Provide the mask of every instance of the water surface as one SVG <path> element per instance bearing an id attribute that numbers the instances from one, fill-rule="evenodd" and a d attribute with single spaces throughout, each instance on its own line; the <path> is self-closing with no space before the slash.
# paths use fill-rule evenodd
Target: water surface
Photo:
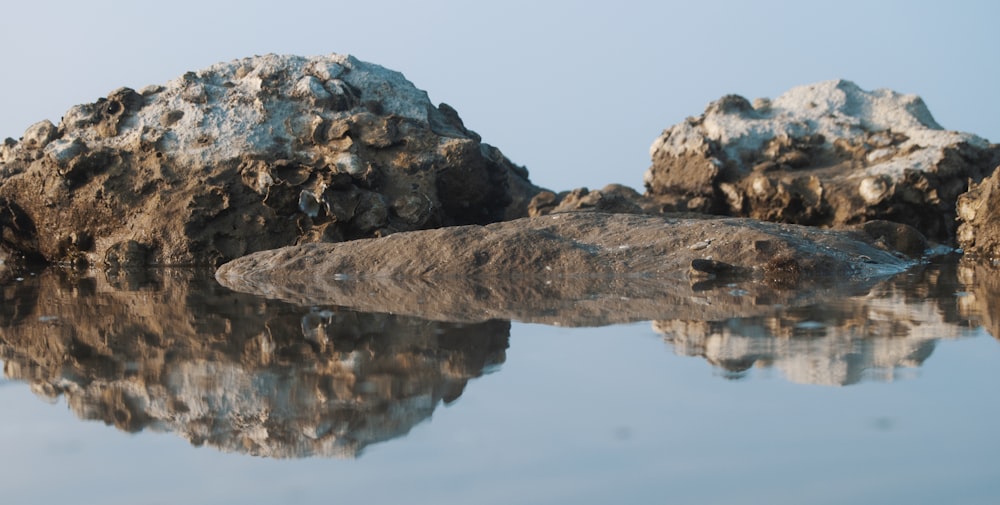
<path id="1" fill-rule="evenodd" d="M 756 285 L 721 285 L 699 291 L 704 309 L 679 303 L 658 310 L 646 300 L 616 300 L 613 306 L 575 303 L 548 309 L 543 324 L 498 319 L 450 321 L 437 310 L 422 314 L 410 304 L 404 314 L 358 311 L 301 300 L 271 300 L 222 288 L 204 271 L 167 269 L 132 274 L 46 270 L 3 285 L 0 312 L 0 351 L 5 377 L 0 384 L 0 443 L 4 453 L 0 477 L 5 503 L 402 503 L 735 503 L 995 503 L 1000 491 L 999 442 L 992 429 L 1000 410 L 991 393 L 1000 383 L 1000 345 L 995 338 L 999 277 L 989 269 L 948 263 L 919 269 L 861 290 L 804 296 L 762 296 Z M 602 324 L 593 314 L 608 314 L 605 327 L 573 327 L 573 306 L 586 306 L 586 324 Z M 638 313 L 656 320 L 621 323 L 638 304 Z"/>

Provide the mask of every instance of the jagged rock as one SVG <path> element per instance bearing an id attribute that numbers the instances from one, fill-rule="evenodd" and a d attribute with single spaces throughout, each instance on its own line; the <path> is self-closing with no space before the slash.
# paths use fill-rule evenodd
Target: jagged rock
<path id="1" fill-rule="evenodd" d="M 0 149 L 0 227 L 3 248 L 48 262 L 85 262 L 92 265 L 215 264 L 255 251 L 298 243 L 379 236 L 405 230 L 496 221 L 526 215 L 528 201 L 538 190 L 527 180 L 527 173 L 465 127 L 452 107 L 436 106 L 400 73 L 344 55 L 305 57 L 268 55 L 222 63 L 140 91 L 122 88 L 93 103 L 71 107 L 57 127 L 46 120 L 29 127 L 19 142 L 8 138 Z"/>
<path id="2" fill-rule="evenodd" d="M 221 266 L 215 277 L 229 288 L 304 304 L 331 304 L 372 311 L 388 311 L 435 319 L 477 321 L 499 318 L 571 324 L 603 324 L 649 319 L 687 310 L 709 313 L 716 307 L 731 314 L 734 306 L 753 305 L 752 300 L 770 297 L 777 303 L 796 304 L 816 295 L 813 289 L 856 289 L 915 264 L 898 252 L 878 248 L 888 244 L 860 231 L 837 231 L 735 218 L 696 219 L 593 212 L 575 212 L 515 220 L 483 226 L 467 226 L 396 234 L 389 237 L 334 244 L 310 244 L 251 254 Z M 731 293 L 738 282 L 746 298 Z M 717 303 L 703 303 L 706 296 L 718 298 Z"/>
<path id="3" fill-rule="evenodd" d="M 459 400 L 469 381 L 504 363 L 511 323 L 491 320 L 475 325 L 428 321 L 388 314 L 362 314 L 336 308 L 299 307 L 225 290 L 209 276 L 187 269 L 153 270 L 115 276 L 93 271 L 86 275 L 51 269 L 0 288 L 0 354 L 6 378 L 26 382 L 36 394 L 47 399 L 64 398 L 68 407 L 82 419 L 97 420 L 127 432 L 147 430 L 174 433 L 195 445 L 271 458 L 357 457 L 368 445 L 405 435 L 413 426 L 429 418 L 439 405 Z"/>
<path id="4" fill-rule="evenodd" d="M 664 131 L 651 147 L 652 165 L 645 175 L 646 195 L 668 208 L 756 218 L 764 220 L 811 225 L 842 226 L 880 219 L 913 225 L 933 241 L 949 242 L 955 238 L 955 199 L 966 190 L 968 180 L 979 181 L 1000 162 L 1000 147 L 976 136 L 941 129 L 919 97 L 886 90 L 864 91 L 850 81 L 835 80 L 794 88 L 774 100 L 758 99 L 752 104 L 741 96 L 730 95 L 710 104 L 700 117 L 691 118 Z"/>
<path id="5" fill-rule="evenodd" d="M 958 229 L 958 244 L 971 257 L 976 257 L 992 261 L 1000 260 L 1000 166 L 994 173 L 977 184 L 973 182 L 970 186 L 968 191 L 959 197 L 957 207 L 958 218 L 961 222 Z"/>

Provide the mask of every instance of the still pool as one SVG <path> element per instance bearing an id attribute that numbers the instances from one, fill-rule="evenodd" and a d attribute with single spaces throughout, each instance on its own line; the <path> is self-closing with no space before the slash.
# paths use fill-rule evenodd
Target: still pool
<path id="1" fill-rule="evenodd" d="M 994 432 L 1000 409 L 993 392 L 1000 386 L 1000 342 L 996 339 L 999 291 L 991 270 L 953 264 L 932 265 L 853 293 L 793 306 L 761 299 L 746 303 L 731 317 L 701 317 L 719 310 L 663 311 L 672 318 L 575 328 L 569 311 L 559 325 L 500 320 L 455 321 L 272 300 L 228 291 L 202 271 L 168 270 L 129 275 L 46 270 L 0 287 L 0 355 L 5 369 L 0 389 L 0 495 L 9 504 L 338 503 L 814 503 L 994 504 L 1000 500 L 1000 439 Z M 734 297 L 754 290 L 724 286 Z"/>

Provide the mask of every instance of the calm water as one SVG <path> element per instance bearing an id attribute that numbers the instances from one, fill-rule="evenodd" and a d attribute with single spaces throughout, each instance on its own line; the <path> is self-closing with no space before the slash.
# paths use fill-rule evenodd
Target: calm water
<path id="1" fill-rule="evenodd" d="M 656 320 L 575 329 L 572 306 L 549 310 L 549 325 L 496 320 L 449 322 L 437 314 L 356 312 L 337 307 L 266 299 L 223 289 L 205 271 L 165 270 L 126 275 L 45 271 L 3 284 L 0 312 L 0 352 L 5 374 L 0 386 L 0 493 L 4 504 L 97 503 L 107 504 L 252 503 L 821 503 L 994 504 L 1000 502 L 1000 439 L 995 432 L 1000 410 L 996 395 L 1000 379 L 1000 285 L 1000 276 L 989 269 L 948 264 L 930 266 L 851 293 L 799 298 L 763 296 L 750 285 L 715 286 L 689 306 L 678 303 L 652 312 L 647 299 L 636 313 Z M 618 299 L 608 321 L 632 320 L 629 299 Z M 591 317 L 577 316 L 576 323 L 599 324 Z"/>

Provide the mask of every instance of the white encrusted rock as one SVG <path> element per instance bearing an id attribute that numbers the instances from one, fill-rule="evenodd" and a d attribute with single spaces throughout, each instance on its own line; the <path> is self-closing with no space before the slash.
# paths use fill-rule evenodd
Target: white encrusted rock
<path id="1" fill-rule="evenodd" d="M 954 203 L 968 179 L 979 180 L 990 173 L 1000 157 L 1000 148 L 973 134 L 943 130 L 919 97 L 884 89 L 866 91 L 847 80 L 833 80 L 794 88 L 775 99 L 756 99 L 753 104 L 738 95 L 729 95 L 711 103 L 700 117 L 690 118 L 664 131 L 652 144 L 650 152 L 653 163 L 645 175 L 647 195 L 660 198 L 682 210 L 695 210 L 814 225 L 839 225 L 886 218 L 914 225 L 939 241 L 954 237 Z M 803 195 L 795 188 L 807 186 L 802 181 L 817 176 L 824 197 L 816 202 L 814 189 Z M 772 191 L 760 195 L 761 177 L 769 179 Z M 733 198 L 734 187 L 742 198 Z"/>
<path id="2" fill-rule="evenodd" d="M 0 225 L 23 234 L 0 245 L 49 260 L 111 265 L 139 263 L 166 264 L 217 263 L 257 250 L 305 242 L 343 240 L 454 224 L 487 223 L 527 214 L 527 202 L 537 190 L 527 180 L 527 174 L 465 127 L 451 106 L 436 106 L 400 73 L 343 54 L 309 57 L 270 54 L 220 63 L 138 91 L 123 87 L 96 102 L 72 107 L 57 127 L 44 121 L 30 127 L 21 141 L 4 141 L 0 156 L 0 201 L 7 202 L 36 226 L 24 228 L 0 221 Z M 416 213 L 407 205 L 395 208 L 392 203 L 416 200 L 428 203 Z M 313 195 L 310 205 L 299 205 L 301 194 Z M 89 239 L 75 242 L 65 238 L 75 234 Z"/>

